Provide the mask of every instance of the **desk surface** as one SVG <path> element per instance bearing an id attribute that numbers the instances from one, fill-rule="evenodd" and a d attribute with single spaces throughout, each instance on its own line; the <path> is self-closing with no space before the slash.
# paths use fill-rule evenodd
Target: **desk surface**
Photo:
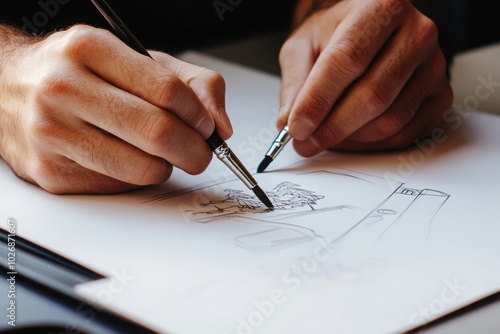
<path id="1" fill-rule="evenodd" d="M 227 274 L 241 279 L 254 274 L 236 266 L 225 267 L 224 263 L 215 261 L 222 255 L 205 246 L 213 247 L 217 245 L 216 238 L 220 238 L 223 231 L 214 226 L 210 229 L 204 230 L 202 235 L 208 243 L 201 243 L 189 249 L 189 240 L 181 238 L 184 232 L 190 235 L 199 228 L 188 224 L 176 226 L 181 230 L 169 236 L 168 229 L 177 223 L 168 219 L 167 205 L 163 202 L 146 208 L 151 213 L 155 213 L 157 218 L 165 217 L 167 225 L 161 220 L 147 221 L 144 212 L 137 200 L 141 198 L 141 193 L 119 196 L 107 199 L 106 204 L 102 199 L 84 196 L 70 197 L 55 197 L 20 184 L 18 193 L 10 193 L 6 189 L 1 193 L 6 202 L 0 203 L 0 208 L 8 214 L 20 220 L 20 233 L 27 233 L 26 237 L 33 240 L 40 239 L 44 245 L 68 254 L 74 259 L 81 259 L 83 264 L 107 276 L 120 275 L 120 272 L 114 273 L 112 268 L 130 268 L 137 281 L 127 287 L 129 292 L 135 293 L 135 298 L 130 299 L 125 293 L 112 295 L 111 305 L 119 311 L 134 315 L 135 319 L 143 319 L 161 327 L 163 318 L 172 314 L 182 314 L 183 309 L 199 314 L 206 314 L 209 309 L 213 314 L 200 317 L 200 323 L 208 323 L 223 315 L 220 310 L 207 308 L 199 309 L 201 304 L 186 303 L 171 305 L 164 310 L 140 307 L 141 298 L 154 299 L 155 296 L 144 296 L 144 288 L 169 290 L 168 292 L 162 291 L 161 296 L 174 299 L 182 297 L 186 291 L 177 291 L 170 286 L 164 286 L 162 280 L 150 282 L 141 275 L 153 272 L 171 281 L 176 279 L 175 275 L 169 275 L 169 268 L 181 274 L 175 283 L 182 287 L 185 279 L 199 282 L 193 292 L 200 300 L 208 301 L 203 295 L 215 292 L 203 284 L 203 277 L 187 276 L 187 274 L 199 275 L 213 274 L 212 279 L 225 279 L 217 276 L 219 267 Z M 499 146 L 489 140 L 490 134 L 481 130 L 492 124 L 500 121 L 485 115 L 478 115 L 471 124 L 470 132 L 462 131 L 456 142 L 445 145 L 444 152 L 448 159 L 457 159 L 457 163 L 463 161 L 462 152 L 456 148 L 462 145 L 466 151 L 474 152 L 476 159 L 486 159 L 493 164 L 499 164 L 500 157 L 484 154 L 488 152 L 477 152 L 474 142 L 485 143 L 493 150 L 497 150 Z M 449 170 L 439 170 L 433 182 L 444 185 L 447 179 L 466 173 L 473 164 L 459 164 L 454 169 L 455 176 L 451 175 Z M 364 166 L 368 161 L 375 162 L 374 157 L 346 156 L 336 164 L 344 168 L 352 167 L 351 160 L 358 166 Z M 481 189 L 480 184 L 492 185 L 492 180 L 486 175 L 478 173 L 473 180 L 461 179 L 464 185 L 473 189 Z M 262 83 L 268 86 L 253 87 L 259 90 L 259 96 L 265 96 L 270 89 L 274 95 L 278 82 L 270 78 Z M 98 295 L 103 290 L 103 286 L 94 286 L 79 292 L 86 297 Z M 34 212 L 37 208 L 54 206 L 54 200 L 67 214 L 57 212 Z M 255 127 L 250 129 L 238 128 L 239 141 L 255 134 Z M 144 255 L 147 255 L 147 264 L 162 263 L 166 268 L 152 268 L 136 267 L 145 261 Z M 26 210 L 18 205 L 12 206 L 13 203 L 23 203 L 27 195 L 33 195 L 29 206 L 30 210 Z M 250 95 L 243 101 L 230 101 L 231 106 L 247 103 L 247 107 L 255 103 Z M 128 213 L 122 220 L 113 219 L 111 210 L 118 210 Z M 450 193 L 460 193 L 461 185 L 447 183 Z M 477 277 L 482 284 L 498 284 L 485 277 Z M 86 213 L 89 213 L 87 222 L 81 226 L 72 225 L 74 220 L 82 224 L 82 217 L 86 218 Z M 257 106 L 265 110 L 272 110 L 272 105 L 264 103 Z M 188 252 L 175 254 L 171 252 L 179 246 Z M 445 160 L 440 158 L 428 161 L 437 166 Z M 498 203 L 497 198 L 490 198 L 489 210 L 496 207 L 491 203 Z M 172 323 L 177 321 L 177 324 L 185 325 L 187 319 L 172 319 Z M 399 153 L 386 155 L 384 159 L 397 159 Z M 438 230 L 446 227 L 450 222 L 442 222 L 436 227 Z M 201 251 L 205 256 L 210 253 L 208 263 L 199 256 Z M 272 266 L 264 269 L 262 278 L 268 279 L 266 270 L 272 270 Z M 452 233 L 450 241 L 461 237 L 459 233 Z M 182 183 L 183 180 L 194 180 L 177 176 L 176 182 Z M 225 293 L 223 297 L 231 301 L 234 296 Z M 377 166 L 381 174 L 385 171 L 383 164 Z M 232 292 L 242 292 L 237 283 Z M 126 231 L 141 231 L 140 235 L 136 233 L 126 235 Z M 463 294 L 472 293 L 477 287 L 472 287 Z M 140 227 L 147 227 L 148 234 L 142 232 Z M 60 238 L 72 237 L 72 243 Z M 5 179 L 9 182 L 16 182 L 10 176 Z M 483 203 L 473 203 L 475 207 L 482 207 Z M 455 208 L 460 208 L 460 201 L 454 203 Z M 239 78 L 232 77 L 232 84 L 236 83 Z M 225 307 L 224 312 L 232 312 L 231 308 Z M 463 279 L 476 277 L 466 274 Z M 255 158 L 252 163 L 257 165 L 259 161 Z M 413 264 L 405 269 L 414 270 Z M 466 320 L 468 324 L 473 324 L 465 317 L 460 317 Z M 201 268 L 201 272 L 196 274 L 196 268 Z M 469 211 L 464 211 L 464 215 L 471 215 Z M 44 224 L 36 224 L 39 218 Z M 462 259 L 457 259 L 456 264 L 460 264 Z M 483 262 L 481 266 L 482 270 L 486 268 Z M 162 325 L 168 328 L 168 321 Z M 440 330 L 438 325 L 432 330 Z M 142 253 L 145 249 L 152 252 Z M 267 257 L 258 257 L 264 261 Z M 370 308 L 367 314 L 376 308 Z M 380 315 L 392 317 L 392 314 Z M 403 319 L 409 315 L 403 313 Z M 426 261 L 416 260 L 421 264 Z M 499 275 L 492 269 L 492 274 Z M 455 226 L 459 229 L 466 226 Z M 472 135 L 478 137 L 471 140 Z M 118 250 L 120 254 L 112 254 Z M 249 290 L 256 287 L 248 286 Z M 247 73 L 247 79 L 252 73 Z M 248 87 L 242 87 L 248 92 Z M 101 224 L 104 219 L 107 224 Z M 219 242 L 226 242 L 223 238 Z M 306 293 L 300 297 L 307 297 Z M 480 182 L 475 185 L 471 182 Z M 241 79 L 238 84 L 242 86 Z M 423 299 L 428 303 L 429 299 Z M 424 287 L 420 286 L 424 292 Z M 197 293 L 203 291 L 201 295 Z"/>
<path id="2" fill-rule="evenodd" d="M 467 97 L 475 94 L 479 76 L 486 77 L 491 74 L 496 82 L 500 82 L 500 68 L 497 63 L 500 58 L 500 43 L 465 52 L 456 56 L 451 66 L 451 82 L 455 97 L 455 103 L 462 104 Z M 280 74 L 278 59 L 279 49 L 286 37 L 286 31 L 270 34 L 229 45 L 200 50 L 202 52 L 276 75 Z M 500 295 L 474 307 L 442 319 L 426 328 L 419 329 L 419 333 L 435 334 L 477 333 L 496 334 L 500 328 Z M 481 110 L 491 113 L 500 115 L 500 88 L 497 88 L 488 99 L 482 100 L 480 106 Z"/>

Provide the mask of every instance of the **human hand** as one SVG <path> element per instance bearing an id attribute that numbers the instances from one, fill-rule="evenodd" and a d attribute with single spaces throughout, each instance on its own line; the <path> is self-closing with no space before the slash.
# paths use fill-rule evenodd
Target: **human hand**
<path id="1" fill-rule="evenodd" d="M 232 129 L 225 111 L 225 82 L 219 74 L 181 61 L 162 53 L 152 52 L 155 61 L 132 50 L 109 32 L 85 26 L 76 26 L 35 42 L 23 43 L 4 57 L 0 93 L 3 102 L 0 108 L 0 127 L 3 132 L 0 143 L 0 153 L 17 175 L 53 193 L 109 193 L 125 191 L 139 186 L 162 183 L 170 177 L 173 165 L 191 174 L 201 173 L 211 161 L 212 154 L 205 141 L 216 128 L 220 136 L 226 139 L 232 135 Z"/>
<path id="2" fill-rule="evenodd" d="M 445 111 L 452 105 L 452 93 L 446 74 L 446 62 L 438 44 L 436 27 L 433 22 L 415 9 L 408 0 L 342 0 L 338 1 L 315 1 L 324 5 L 303 21 L 283 46 L 280 56 L 283 80 L 281 95 L 281 110 L 278 120 L 279 129 L 288 123 L 296 151 L 303 156 L 312 156 L 328 148 L 344 150 L 371 150 L 401 148 L 412 144 L 415 139 L 429 135 L 441 122 Z M 314 8 L 305 4 L 301 9 Z M 315 2 L 308 0 L 303 0 L 302 4 Z"/>

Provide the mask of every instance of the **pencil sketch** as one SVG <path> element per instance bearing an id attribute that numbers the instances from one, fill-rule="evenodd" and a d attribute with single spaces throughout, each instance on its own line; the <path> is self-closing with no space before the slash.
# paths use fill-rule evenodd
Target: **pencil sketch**
<path id="1" fill-rule="evenodd" d="M 314 207 L 318 201 L 324 198 L 324 196 L 315 194 L 314 192 L 301 188 L 301 186 L 291 182 L 286 181 L 277 185 L 273 190 L 266 193 L 274 206 L 273 210 L 267 208 L 263 204 L 257 197 L 242 190 L 232 189 L 226 189 L 225 191 L 227 194 L 223 200 L 211 201 L 207 203 L 200 204 L 200 207 L 208 209 L 193 213 L 194 215 L 205 214 L 230 214 L 255 213 L 257 209 L 264 209 L 258 212 L 267 212 L 275 210 L 291 210 L 308 206 L 311 210 L 315 210 Z"/>
<path id="2" fill-rule="evenodd" d="M 424 242 L 430 237 L 433 219 L 451 195 L 432 189 L 418 189 L 407 187 L 404 183 L 353 171 L 319 170 L 305 173 L 283 175 L 284 180 L 276 183 L 277 175 L 262 174 L 267 176 L 266 185 L 275 184 L 266 192 L 276 209 L 271 210 L 264 206 L 250 191 L 246 190 L 235 180 L 226 180 L 170 194 L 164 194 L 148 200 L 153 201 L 171 200 L 176 199 L 186 203 L 196 193 L 217 187 L 224 192 L 212 192 L 208 199 L 182 211 L 191 222 L 203 224 L 227 223 L 233 241 L 236 246 L 253 251 L 268 251 L 291 247 L 320 238 L 328 238 L 337 242 L 349 237 L 364 242 L 379 242 L 392 234 L 403 233 L 411 235 Z"/>

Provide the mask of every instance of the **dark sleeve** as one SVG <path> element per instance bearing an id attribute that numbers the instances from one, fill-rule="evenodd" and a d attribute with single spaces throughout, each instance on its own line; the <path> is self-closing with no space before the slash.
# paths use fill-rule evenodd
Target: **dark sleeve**
<path id="1" fill-rule="evenodd" d="M 97 13 L 90 0 L 4 0 L 0 2 L 0 19 L 2 22 L 17 26 L 23 29 L 26 33 L 33 34 L 44 34 L 57 29 L 63 29 L 77 23 L 85 23 L 97 26 L 102 26 L 106 23 Z"/>
<path id="2" fill-rule="evenodd" d="M 500 21 L 498 18 L 498 11 L 493 7 L 496 7 L 496 2 L 487 0 L 414 0 L 413 2 L 420 10 L 434 21 L 438 27 L 440 44 L 448 60 L 452 58 L 455 53 L 497 42 L 500 42 Z"/>
<path id="3" fill-rule="evenodd" d="M 121 15 L 136 33 L 141 41 L 151 48 L 157 48 L 169 51 L 182 49 L 196 46 L 200 47 L 227 42 L 260 34 L 267 31 L 290 26 L 296 0 L 219 0 L 143 1 L 144 6 L 137 6 L 137 1 L 110 0 L 111 3 L 122 4 Z"/>
<path id="4" fill-rule="evenodd" d="M 132 31 L 146 47 L 170 51 L 179 51 L 186 48 L 228 42 L 290 25 L 293 10 L 296 1 L 284 0 L 273 1 L 261 0 L 184 0 L 180 1 L 160 0 L 108 0 L 109 3 L 122 18 Z M 0 20 L 22 27 L 25 32 L 40 34 L 47 33 L 56 29 L 63 29 L 77 23 L 84 23 L 99 27 L 110 28 L 89 0 L 0 0 Z"/>

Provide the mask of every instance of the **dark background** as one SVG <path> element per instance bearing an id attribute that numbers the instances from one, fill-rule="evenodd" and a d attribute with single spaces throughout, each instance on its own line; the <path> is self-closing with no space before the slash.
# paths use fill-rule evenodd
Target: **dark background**
<path id="1" fill-rule="evenodd" d="M 187 48 L 200 48 L 210 45 L 226 43 L 239 39 L 254 36 L 270 30 L 280 29 L 290 24 L 295 1 L 285 0 L 276 1 L 262 0 L 232 0 L 233 4 L 239 4 L 224 12 L 223 21 L 214 7 L 214 0 L 179 0 L 175 1 L 141 0 L 126 1 L 122 0 L 108 0 L 108 2 L 147 49 L 160 49 L 170 52 L 177 52 Z M 109 28 L 90 0 L 60 0 L 63 4 L 58 4 L 59 10 L 54 12 L 48 23 L 40 29 L 34 25 L 41 32 L 49 32 L 55 29 L 65 28 L 76 23 L 86 23 L 96 26 Z M 44 11 L 39 2 L 55 4 L 58 0 L 1 0 L 0 5 L 0 19 L 19 26 L 26 26 L 26 20 L 35 23 L 34 17 L 41 18 L 40 11 Z M 228 3 L 227 0 L 219 0 L 219 3 Z M 28 28 L 29 33 L 33 30 Z"/>
<path id="2" fill-rule="evenodd" d="M 189 49 L 202 49 L 230 43 L 247 38 L 254 37 L 269 31 L 284 31 L 289 28 L 296 0 L 232 0 L 231 10 L 225 12 L 222 21 L 214 6 L 215 1 L 228 4 L 228 0 L 133 0 L 129 1 L 119 0 L 107 0 L 147 48 L 158 49 L 173 53 Z M 477 0 L 412 0 L 413 5 L 435 21 L 439 29 L 441 46 L 449 61 L 455 53 L 500 41 L 500 20 L 495 9 L 496 1 Z M 33 24 L 35 17 L 43 17 L 43 4 L 57 4 L 57 10 L 51 13 L 47 23 L 40 28 L 36 27 L 38 34 L 64 28 L 76 23 L 85 23 L 101 27 L 110 28 L 89 0 L 1 0 L 0 5 L 0 20 L 23 27 L 29 32 L 33 30 L 26 26 L 27 20 Z"/>

